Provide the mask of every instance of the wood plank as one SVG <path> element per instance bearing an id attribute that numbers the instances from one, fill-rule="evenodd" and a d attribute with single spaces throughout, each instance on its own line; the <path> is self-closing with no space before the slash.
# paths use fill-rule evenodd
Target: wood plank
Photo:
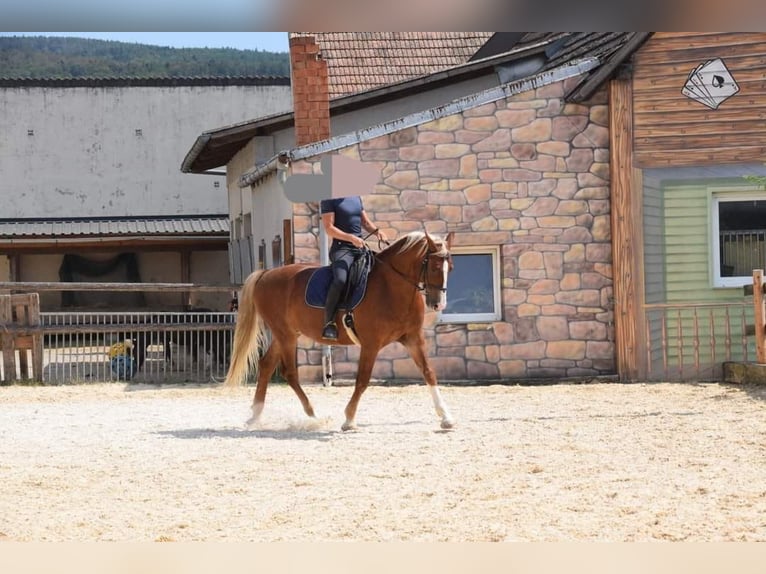
<path id="1" fill-rule="evenodd" d="M 745 57 L 762 54 L 766 43 L 766 35 L 762 35 L 759 41 L 729 44 L 717 44 L 711 43 L 705 46 L 690 48 L 684 48 L 662 52 L 656 52 L 652 54 L 636 54 L 633 61 L 635 72 L 642 74 L 655 67 L 675 63 L 690 63 L 695 61 L 699 64 L 705 61 L 719 57 L 723 59 Z"/>
<path id="2" fill-rule="evenodd" d="M 43 336 L 40 332 L 32 336 L 32 346 L 31 350 L 32 358 L 32 375 L 34 380 L 39 381 L 43 381 Z M 39 293 L 31 293 L 30 298 L 29 325 L 33 328 L 37 328 L 41 325 L 40 314 Z"/>
<path id="3" fill-rule="evenodd" d="M 766 363 L 766 316 L 764 312 L 763 279 L 763 270 L 759 269 L 753 271 L 753 300 L 755 324 L 756 350 L 757 362 L 761 364 Z"/>
<path id="4" fill-rule="evenodd" d="M 764 134 L 747 133 L 743 134 L 734 134 L 723 133 L 719 134 L 711 134 L 706 136 L 698 134 L 655 137 L 635 137 L 635 150 L 652 149 L 656 150 L 681 149 L 697 151 L 705 155 L 713 145 L 718 148 L 741 148 L 754 147 L 765 143 Z"/>
<path id="5" fill-rule="evenodd" d="M 43 291 L 99 291 L 104 290 L 129 292 L 142 291 L 160 291 L 181 292 L 185 291 L 200 292 L 223 292 L 238 289 L 242 285 L 232 284 L 210 284 L 188 283 L 148 283 L 90 282 L 0 282 L 0 289 L 7 289 L 17 291 L 28 291 L 32 292 Z"/>
<path id="6" fill-rule="evenodd" d="M 663 103 L 669 106 L 665 109 L 672 109 L 674 102 L 695 101 L 683 94 L 682 90 L 686 80 L 686 76 L 678 76 L 678 81 L 666 86 L 654 87 L 644 89 L 636 94 L 636 101 L 643 104 L 652 103 L 661 107 Z M 762 98 L 766 92 L 766 82 L 763 77 L 755 79 L 742 81 L 738 80 L 740 90 L 729 98 L 726 102 L 737 100 L 753 105 L 763 104 Z M 643 105 L 642 110 L 647 107 Z M 699 108 L 706 110 L 708 108 Z"/>
<path id="7" fill-rule="evenodd" d="M 764 104 L 743 104 L 739 100 L 735 108 L 723 106 L 716 110 L 702 109 L 698 106 L 693 109 L 675 110 L 671 113 L 665 111 L 654 109 L 641 112 L 634 112 L 634 123 L 636 131 L 643 130 L 655 125 L 669 125 L 682 126 L 689 124 L 712 121 L 725 122 L 736 122 L 741 121 L 744 114 L 753 121 L 766 120 L 766 93 L 764 93 Z"/>
<path id="8" fill-rule="evenodd" d="M 696 166 L 713 163 L 718 164 L 730 164 L 745 163 L 755 161 L 762 161 L 766 154 L 766 146 L 712 147 L 700 150 L 696 149 L 681 148 L 657 149 L 651 146 L 635 149 L 634 160 L 637 166 L 644 168 L 652 168 L 692 166 Z"/>
<path id="9" fill-rule="evenodd" d="M 0 345 L 2 348 L 2 356 L 4 376 L 4 381 L 8 382 L 16 380 L 16 374 L 15 353 L 13 345 L 13 333 L 9 332 L 9 328 L 13 327 L 13 312 L 12 308 L 11 295 L 0 295 L 0 335 Z"/>
<path id="10" fill-rule="evenodd" d="M 11 299 L 14 312 L 14 323 L 21 326 L 29 326 L 29 309 L 30 297 L 27 295 L 13 295 Z M 14 342 L 14 347 L 18 352 L 18 367 L 21 379 L 29 379 L 29 364 L 27 352 L 30 346 L 25 346 L 23 342 L 16 339 Z M 28 343 L 31 345 L 31 339 Z"/>
<path id="11" fill-rule="evenodd" d="M 764 92 L 755 94 L 739 93 L 732 97 L 717 110 L 713 110 L 681 94 L 680 90 L 672 95 L 666 95 L 664 99 L 652 97 L 637 101 L 636 119 L 641 121 L 641 126 L 646 125 L 646 114 L 656 114 L 660 116 L 666 116 L 669 120 L 674 114 L 686 112 L 698 113 L 698 121 L 704 121 L 713 114 L 726 110 L 739 110 L 744 114 L 758 116 L 766 105 L 766 85 Z M 662 121 L 662 117 L 654 117 L 655 121 Z"/>
<path id="12" fill-rule="evenodd" d="M 672 88 L 683 85 L 687 80 L 690 73 L 700 62 L 691 62 L 687 64 L 680 64 L 675 62 L 671 65 L 653 68 L 651 74 L 634 75 L 634 99 L 640 99 L 646 94 L 662 88 Z M 727 58 L 724 63 L 734 79 L 740 87 L 744 85 L 756 85 L 764 80 L 763 71 L 766 67 L 766 53 L 758 57 L 737 59 L 735 60 Z"/>
<path id="13" fill-rule="evenodd" d="M 637 143 L 643 140 L 666 141 L 674 137 L 682 137 L 686 140 L 690 137 L 706 138 L 715 138 L 715 142 L 724 143 L 729 142 L 734 145 L 738 145 L 741 138 L 752 137 L 754 142 L 763 141 L 763 135 L 766 131 L 766 120 L 760 120 L 747 118 L 733 121 L 718 121 L 712 120 L 704 122 L 690 122 L 683 124 L 668 123 L 670 124 L 657 123 L 649 127 L 644 127 L 639 134 L 637 129 L 636 138 Z"/>
<path id="14" fill-rule="evenodd" d="M 645 353 L 639 341 L 645 341 L 643 333 L 639 336 L 637 317 L 641 310 L 638 289 L 643 289 L 639 277 L 637 250 L 641 244 L 641 188 L 633 185 L 634 173 L 632 162 L 632 96 L 630 80 L 613 80 L 609 87 L 610 147 L 611 184 L 610 188 L 613 261 L 614 297 L 615 350 L 619 380 L 634 380 L 639 377 L 639 360 L 644 361 Z"/>
<path id="15" fill-rule="evenodd" d="M 284 264 L 290 264 L 294 263 L 292 243 L 293 245 L 292 220 L 290 219 L 283 219 L 283 247 L 284 251 L 283 256 L 283 260 Z"/>
<path id="16" fill-rule="evenodd" d="M 638 65 L 659 60 L 666 59 L 669 53 L 675 54 L 679 53 L 684 54 L 695 51 L 704 51 L 714 49 L 723 49 L 728 47 L 757 45 L 766 42 L 766 35 L 759 33 L 727 32 L 723 33 L 706 33 L 669 33 L 665 35 L 656 32 L 636 53 L 634 62 Z"/>

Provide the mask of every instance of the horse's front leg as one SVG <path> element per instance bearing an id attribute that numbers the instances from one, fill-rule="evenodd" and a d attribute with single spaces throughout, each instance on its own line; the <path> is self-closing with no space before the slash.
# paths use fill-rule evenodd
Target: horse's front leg
<path id="1" fill-rule="evenodd" d="M 374 365 L 379 349 L 362 346 L 360 350 L 359 364 L 354 391 L 345 409 L 345 421 L 341 427 L 343 431 L 352 430 L 356 429 L 355 419 L 359 401 L 362 395 L 368 386 Z"/>
<path id="2" fill-rule="evenodd" d="M 405 345 L 412 358 L 420 370 L 429 389 L 437 415 L 441 418 L 441 429 L 453 429 L 455 422 L 441 395 L 434 372 L 431 367 L 425 352 L 426 346 L 422 332 L 417 332 L 419 333 L 403 338 L 400 342 Z"/>

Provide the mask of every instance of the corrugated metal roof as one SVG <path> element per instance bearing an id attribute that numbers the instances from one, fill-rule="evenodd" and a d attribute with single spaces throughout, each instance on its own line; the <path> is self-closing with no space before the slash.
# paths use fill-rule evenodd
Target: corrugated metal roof
<path id="1" fill-rule="evenodd" d="M 181 235 L 208 236 L 229 236 L 229 218 L 223 215 L 201 215 L 199 216 L 114 218 L 20 219 L 0 219 L 0 238 L 33 238 L 54 237 L 61 238 L 107 236 L 177 236 Z"/>
<path id="2" fill-rule="evenodd" d="M 105 77 L 55 78 L 28 78 L 0 77 L 0 87 L 12 88 L 17 87 L 55 87 L 59 88 L 76 87 L 166 87 L 189 86 L 285 86 L 290 85 L 290 76 L 285 76 L 263 75 L 265 76 L 222 76 L 214 77 L 200 76 L 178 77 Z"/>

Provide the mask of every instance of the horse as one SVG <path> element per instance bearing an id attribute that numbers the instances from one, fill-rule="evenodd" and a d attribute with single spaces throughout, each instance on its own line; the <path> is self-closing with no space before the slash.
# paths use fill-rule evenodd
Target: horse
<path id="1" fill-rule="evenodd" d="M 304 294 L 310 277 L 319 267 L 311 264 L 297 263 L 251 273 L 243 284 L 235 329 L 232 355 L 224 386 L 234 386 L 242 383 L 254 366 L 257 372 L 256 387 L 252 406 L 252 416 L 246 423 L 247 429 L 257 428 L 263 411 L 268 383 L 278 365 L 282 365 L 284 377 L 301 402 L 304 412 L 311 418 L 315 417 L 313 406 L 300 386 L 296 361 L 297 339 L 302 334 L 317 342 L 335 345 L 360 345 L 360 354 L 354 390 L 344 410 L 345 420 L 341 427 L 343 431 L 357 430 L 356 417 L 358 404 L 369 383 L 376 358 L 382 348 L 395 341 L 403 344 L 420 371 L 429 390 L 442 429 L 452 429 L 455 422 L 441 395 L 434 372 L 429 363 L 423 329 L 426 306 L 438 312 L 446 306 L 447 277 L 453 266 L 450 250 L 454 233 L 449 233 L 443 240 L 422 232 L 410 232 L 374 254 L 374 264 L 368 275 L 365 295 L 354 311 L 354 332 L 350 332 L 341 320 L 336 321 L 339 331 L 337 341 L 322 340 L 323 310 L 307 305 Z M 267 345 L 267 328 L 271 333 L 271 343 Z"/>

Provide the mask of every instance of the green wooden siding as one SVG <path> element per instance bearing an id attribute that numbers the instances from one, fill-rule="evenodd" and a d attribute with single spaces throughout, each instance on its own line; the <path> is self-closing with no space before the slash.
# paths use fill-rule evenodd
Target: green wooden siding
<path id="1" fill-rule="evenodd" d="M 647 303 L 658 303 L 665 302 L 664 250 L 664 240 L 662 190 L 646 177 L 643 200 L 644 259 L 645 299 Z"/>
<path id="2" fill-rule="evenodd" d="M 699 183 L 688 185 L 672 185 L 663 187 L 664 209 L 663 235 L 664 241 L 666 290 L 666 302 L 742 302 L 743 293 L 741 288 L 713 288 L 711 279 L 712 247 L 710 212 L 711 194 L 706 185 Z"/>
<path id="3" fill-rule="evenodd" d="M 649 342 L 651 378 L 688 378 L 691 373 L 700 378 L 715 378 L 720 372 L 722 361 L 754 360 L 753 338 L 743 336 L 744 325 L 753 323 L 752 308 L 739 306 L 745 299 L 741 288 L 712 288 L 711 226 L 710 215 L 711 193 L 704 182 L 663 185 L 647 180 L 644 190 L 645 274 L 646 301 L 648 305 L 659 303 L 680 305 L 678 307 L 648 309 L 646 313 Z M 692 307 L 696 304 L 721 305 Z"/>

